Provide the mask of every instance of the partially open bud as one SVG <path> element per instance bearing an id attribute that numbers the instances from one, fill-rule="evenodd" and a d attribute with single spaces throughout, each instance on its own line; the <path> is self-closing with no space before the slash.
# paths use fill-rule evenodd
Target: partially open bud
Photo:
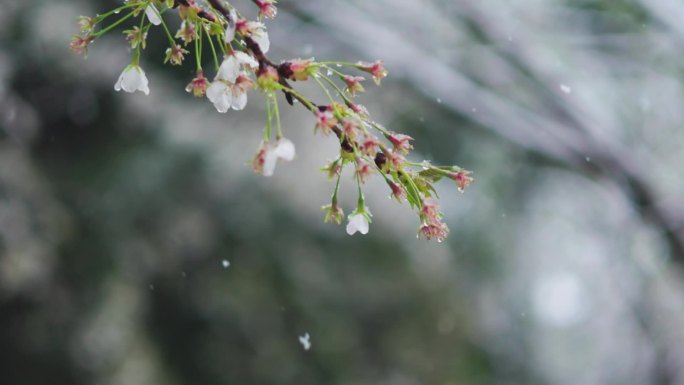
<path id="1" fill-rule="evenodd" d="M 279 83 L 279 77 L 278 73 L 276 69 L 270 66 L 266 66 L 258 72 L 257 77 L 257 83 L 260 88 L 264 90 L 277 90 Z"/>
<path id="2" fill-rule="evenodd" d="M 315 68 L 312 64 L 314 59 L 294 59 L 284 63 L 280 67 L 281 73 L 287 78 L 291 80 L 300 81 L 306 81 L 312 73 Z"/>
<path id="3" fill-rule="evenodd" d="M 459 170 L 461 171 L 449 173 L 449 178 L 453 179 L 456 183 L 459 191 L 464 192 L 467 187 L 474 181 L 474 178 L 471 176 L 472 172 L 467 170 Z"/>

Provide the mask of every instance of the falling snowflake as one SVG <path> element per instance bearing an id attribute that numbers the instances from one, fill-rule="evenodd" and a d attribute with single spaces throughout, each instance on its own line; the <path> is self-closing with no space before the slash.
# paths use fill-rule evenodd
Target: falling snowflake
<path id="1" fill-rule="evenodd" d="M 308 333 L 304 333 L 306 334 L 303 336 L 299 336 L 298 338 L 300 343 L 303 347 L 305 351 L 308 351 L 311 347 L 310 337 Z"/>

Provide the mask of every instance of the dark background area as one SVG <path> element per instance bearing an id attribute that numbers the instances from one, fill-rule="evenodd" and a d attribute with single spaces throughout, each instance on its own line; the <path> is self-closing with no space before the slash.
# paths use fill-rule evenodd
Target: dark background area
<path id="1" fill-rule="evenodd" d="M 273 179 L 253 175 L 248 164 L 259 143 L 266 113 L 262 99 L 253 91 L 246 111 L 218 114 L 206 100 L 196 100 L 183 91 L 194 69 L 163 67 L 164 35 L 153 29 L 142 64 L 150 80 L 151 95 L 115 93 L 112 86 L 131 58 L 119 29 L 94 44 L 85 62 L 67 49 L 78 16 L 106 12 L 117 2 L 35 0 L 3 3 L 0 15 L 0 350 L 0 384 L 393 384 L 684 384 L 684 294 L 680 267 L 684 261 L 682 149 L 684 41 L 684 4 L 666 0 L 621 1 L 379 0 L 280 1 L 278 18 L 268 23 L 274 60 L 315 56 L 318 60 L 384 60 L 391 74 L 380 89 L 369 85 L 362 100 L 379 122 L 415 137 L 416 154 L 439 164 L 458 164 L 475 172 L 476 181 L 464 195 L 446 181 L 438 187 L 452 235 L 442 244 L 416 239 L 417 220 L 408 208 L 389 201 L 383 181 L 369 183 L 367 196 L 374 218 L 369 235 L 349 237 L 342 227 L 321 223 L 333 186 L 318 169 L 335 156 L 335 140 L 312 136 L 313 120 L 302 108 L 282 108 L 285 134 L 297 144 L 297 160 L 279 166 Z M 349 182 L 341 190 L 346 213 L 353 209 L 356 188 Z M 308 332 L 313 346 L 306 352 L 297 339 Z M 252 2 L 235 2 L 236 7 L 254 13 Z"/>

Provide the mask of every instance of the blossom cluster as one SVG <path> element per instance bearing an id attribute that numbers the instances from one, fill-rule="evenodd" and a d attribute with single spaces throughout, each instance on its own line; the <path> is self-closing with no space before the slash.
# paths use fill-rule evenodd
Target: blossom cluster
<path id="1" fill-rule="evenodd" d="M 364 83 L 368 75 L 378 86 L 388 73 L 382 61 L 362 62 L 320 61 L 298 58 L 275 63 L 267 55 L 271 45 L 264 19 L 273 19 L 277 14 L 277 0 L 251 0 L 258 9 L 258 20 L 247 20 L 232 4 L 219 0 L 208 0 L 200 4 L 193 0 L 126 0 L 123 5 L 95 17 L 82 16 L 77 20 L 81 32 L 72 38 L 70 46 L 75 53 L 86 55 L 89 47 L 95 40 L 127 20 L 134 21 L 123 33 L 132 51 L 132 62 L 124 68 L 114 87 L 116 91 L 149 93 L 149 82 L 140 64 L 141 53 L 145 50 L 148 34 L 152 28 L 162 29 L 169 43 L 163 62 L 181 66 L 189 54 L 194 51 L 195 77 L 187 84 L 186 91 L 196 97 L 208 99 L 219 113 L 246 108 L 249 92 L 256 89 L 264 96 L 267 114 L 263 137 L 252 162 L 254 172 L 266 176 L 273 175 L 277 162 L 291 162 L 295 156 L 295 145 L 282 134 L 278 95 L 282 94 L 289 105 L 298 102 L 312 113 L 314 134 L 335 137 L 339 144 L 339 155 L 322 169 L 330 179 L 336 179 L 330 205 L 323 206 L 325 221 L 341 224 L 345 217 L 338 201 L 343 168 L 353 168 L 353 176 L 358 192 L 357 207 L 347 216 L 347 234 L 367 234 L 372 215 L 366 204 L 363 191 L 366 181 L 373 176 L 379 176 L 386 182 L 390 196 L 400 203 L 406 201 L 415 210 L 420 221 L 418 236 L 442 241 L 449 233 L 437 201 L 434 183 L 444 178 L 453 180 L 461 192 L 474 180 L 470 172 L 455 166 L 434 166 L 426 161 L 416 163 L 406 159 L 413 147 L 411 137 L 388 129 L 372 120 L 366 108 L 354 101 L 357 94 L 365 92 Z M 324 103 L 315 103 L 294 89 L 291 83 L 311 81 L 323 90 L 328 100 Z M 212 81 L 205 77 L 203 49 L 211 53 L 214 68 Z M 165 22 L 167 15 L 180 18 L 179 28 L 173 34 Z"/>

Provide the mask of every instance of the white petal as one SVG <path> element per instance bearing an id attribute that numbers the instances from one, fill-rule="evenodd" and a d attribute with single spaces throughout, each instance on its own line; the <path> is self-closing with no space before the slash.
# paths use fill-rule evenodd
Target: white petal
<path id="1" fill-rule="evenodd" d="M 142 91 L 145 95 L 149 95 L 149 93 L 148 80 L 144 71 L 140 67 L 136 67 L 137 70 L 140 74 L 140 82 L 138 86 L 137 90 Z"/>
<path id="2" fill-rule="evenodd" d="M 236 26 L 234 21 L 236 19 L 233 19 L 233 21 L 228 24 L 224 33 L 224 40 L 226 43 L 230 43 L 234 40 L 236 31 Z"/>
<path id="3" fill-rule="evenodd" d="M 242 92 L 237 94 L 233 94 L 232 101 L 232 108 L 235 110 L 243 110 L 245 107 L 247 103 L 247 96 L 245 92 Z"/>
<path id="4" fill-rule="evenodd" d="M 362 214 L 354 214 L 349 217 L 347 226 L 346 227 L 346 232 L 350 235 L 352 235 L 358 231 L 362 234 L 367 234 L 369 230 L 369 224 L 367 218 Z"/>
<path id="5" fill-rule="evenodd" d="M 161 20 L 159 12 L 153 4 L 150 4 L 146 7 L 145 12 L 148 19 L 152 24 L 156 26 L 160 25 L 162 21 Z"/>
<path id="6" fill-rule="evenodd" d="M 142 81 L 140 73 L 135 66 L 129 66 L 123 73 L 123 78 L 121 86 L 124 91 L 131 93 L 136 91 L 139 87 Z"/>
<path id="7" fill-rule="evenodd" d="M 292 161 L 295 156 L 295 148 L 294 143 L 284 137 L 277 142 L 274 152 L 278 157 L 284 161 Z"/>
<path id="8" fill-rule="evenodd" d="M 224 92 L 225 86 L 221 81 L 215 81 L 209 85 L 206 91 L 206 95 L 209 100 L 213 102 L 218 99 L 223 92 Z"/>
<path id="9" fill-rule="evenodd" d="M 263 53 L 267 53 L 269 51 L 270 47 L 270 42 L 269 37 L 265 29 L 257 32 L 252 36 L 255 42 L 257 42 Z"/>
<path id="10" fill-rule="evenodd" d="M 232 83 L 235 81 L 239 74 L 240 68 L 240 64 L 237 59 L 233 56 L 227 56 L 224 60 L 219 68 L 216 78 L 219 79 L 226 80 Z"/>
<path id="11" fill-rule="evenodd" d="M 114 88 L 116 91 L 120 91 L 122 90 L 123 74 L 123 72 L 119 77 L 116 83 L 115 84 Z"/>
<path id="12" fill-rule="evenodd" d="M 246 53 L 241 51 L 235 51 L 234 55 L 240 63 L 240 64 L 247 65 L 252 68 L 254 69 L 258 68 L 258 63 L 253 57 Z"/>
<path id="13" fill-rule="evenodd" d="M 265 176 L 269 177 L 273 175 L 276 165 L 277 161 L 277 155 L 270 149 L 269 148 L 266 152 L 263 169 L 263 176 Z"/>

